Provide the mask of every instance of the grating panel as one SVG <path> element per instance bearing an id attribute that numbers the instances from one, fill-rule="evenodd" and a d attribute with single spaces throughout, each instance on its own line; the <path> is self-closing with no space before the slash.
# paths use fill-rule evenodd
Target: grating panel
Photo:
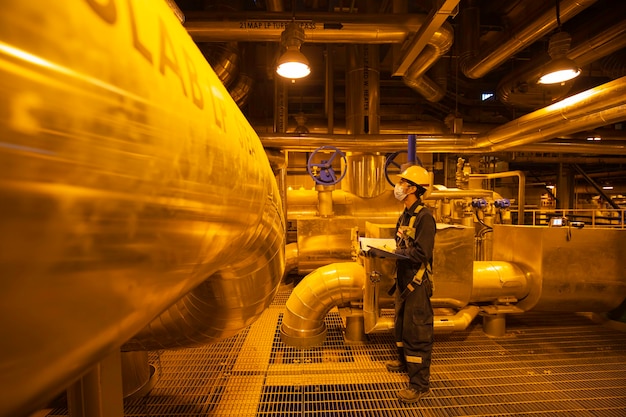
<path id="1" fill-rule="evenodd" d="M 395 392 L 407 384 L 406 374 L 386 372 L 383 362 L 395 357 L 394 341 L 390 332 L 368 335 L 369 343 L 346 345 L 343 340 L 344 322 L 335 309 L 325 318 L 329 336 L 322 347 L 296 350 L 281 343 L 279 333 L 284 306 L 291 290 L 283 287 L 272 304 L 254 324 L 236 336 L 212 345 L 191 349 L 151 352 L 150 359 L 158 369 L 159 378 L 153 390 L 146 397 L 124 403 L 126 417 L 259 416 L 488 416 L 562 416 L 624 417 L 626 408 L 626 334 L 598 325 L 582 315 L 529 313 L 507 317 L 507 334 L 501 338 L 488 338 L 477 320 L 465 331 L 444 335 L 436 335 L 431 372 L 431 395 L 422 399 L 418 405 L 405 405 L 398 402 Z M 66 416 L 64 407 L 56 407 L 48 416 Z"/>

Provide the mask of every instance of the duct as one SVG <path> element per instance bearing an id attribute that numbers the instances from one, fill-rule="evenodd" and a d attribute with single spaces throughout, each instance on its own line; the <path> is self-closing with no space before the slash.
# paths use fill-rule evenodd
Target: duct
<path id="1" fill-rule="evenodd" d="M 242 107 L 247 103 L 253 81 L 251 77 L 239 72 L 240 63 L 239 48 L 236 42 L 229 42 L 217 45 L 204 43 L 199 43 L 198 46 L 222 83 L 229 90 L 230 94 L 237 106 Z"/>
<path id="2" fill-rule="evenodd" d="M 461 29 L 462 33 L 468 33 L 472 39 L 468 39 L 460 53 L 460 68 L 466 77 L 476 79 L 481 78 L 513 55 L 557 28 L 556 14 L 555 9 L 551 7 L 534 20 L 527 22 L 523 22 L 519 24 L 520 29 L 512 34 L 510 38 L 503 42 L 499 41 L 490 46 L 481 47 L 482 53 L 478 51 L 479 22 L 477 8 L 471 8 L 469 17 L 461 18 L 464 23 Z M 565 22 L 591 5 L 597 0 L 560 0 L 560 22 Z M 463 10 L 462 15 L 467 12 Z M 472 23 L 471 27 L 466 25 Z"/>
<path id="3" fill-rule="evenodd" d="M 539 79 L 541 69 L 551 58 L 546 54 L 541 58 L 536 58 L 505 77 L 499 84 L 497 88 L 498 99 L 504 102 L 535 107 L 549 101 L 554 101 L 563 97 L 571 88 L 574 83 L 569 83 L 549 88 L 538 86 L 535 81 Z M 621 49 L 626 47 L 626 26 L 621 22 L 571 49 L 566 57 L 573 60 L 581 67 L 586 66 Z M 624 75 L 624 71 L 610 71 L 610 76 L 614 79 Z M 619 64 L 611 67 L 609 68 L 619 68 Z M 546 94 L 550 95 L 547 99 Z"/>
<path id="4" fill-rule="evenodd" d="M 195 289 L 185 302 L 186 310 L 212 308 L 210 334 L 186 334 L 186 342 L 197 343 L 196 337 L 225 337 L 249 324 L 270 301 L 283 275 L 285 226 L 277 184 L 260 141 L 194 43 L 164 2 L 124 2 L 124 9 L 144 18 L 135 22 L 142 41 L 134 38 L 128 18 L 116 20 L 102 2 L 52 2 L 44 8 L 35 0 L 4 1 L 0 21 L 0 124 L 2 177 L 0 183 L 0 263 L 2 270 L 0 301 L 0 320 L 0 416 L 21 416 L 37 409 L 147 326 L 168 328 L 171 344 L 181 344 L 170 329 L 183 327 L 185 318 L 168 309 Z M 159 42 L 166 30 L 171 54 L 195 70 L 174 72 L 172 61 L 160 70 Z M 107 2 L 107 7 L 121 6 L 121 2 Z"/>
<path id="5" fill-rule="evenodd" d="M 252 87 L 253 79 L 246 74 L 240 73 L 239 69 L 240 65 L 239 47 L 235 41 L 216 45 L 212 44 L 202 43 L 198 44 L 200 49 L 224 86 L 229 89 L 231 96 L 238 106 L 241 107 L 247 103 L 248 97 Z"/>
<path id="6" fill-rule="evenodd" d="M 240 108 L 244 106 L 247 102 L 253 85 L 253 79 L 246 74 L 240 73 L 236 83 L 229 91 L 232 97 L 235 102 Z"/>
<path id="7" fill-rule="evenodd" d="M 222 83 L 228 89 L 238 75 L 240 63 L 239 49 L 237 43 L 233 42 L 226 43 L 215 44 L 203 43 L 199 43 L 198 46 Z"/>
<path id="8" fill-rule="evenodd" d="M 280 331 L 281 340 L 291 346 L 315 346 L 324 342 L 326 335 L 326 327 L 324 323 L 324 318 L 333 307 L 349 306 L 350 302 L 362 300 L 365 272 L 363 266 L 355 262 L 347 262 L 345 263 L 335 263 L 319 268 L 305 277 L 294 289 L 287 302 Z"/>
<path id="9" fill-rule="evenodd" d="M 626 54 L 625 50 L 615 54 L 607 57 L 601 60 L 602 70 L 603 74 L 611 78 L 617 78 L 626 75 Z M 626 38 L 626 35 L 623 37 Z"/>

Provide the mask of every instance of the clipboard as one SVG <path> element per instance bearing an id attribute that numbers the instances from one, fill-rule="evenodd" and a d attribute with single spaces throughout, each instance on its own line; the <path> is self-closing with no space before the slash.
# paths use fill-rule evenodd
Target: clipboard
<path id="1" fill-rule="evenodd" d="M 409 259 L 408 257 L 395 253 L 396 244 L 395 239 L 373 238 L 360 238 L 359 243 L 362 251 L 370 256 L 395 259 Z"/>
<path id="2" fill-rule="evenodd" d="M 384 258 L 399 259 L 409 259 L 408 257 L 403 255 L 381 249 L 374 247 L 370 247 L 367 252 L 368 254 L 372 256 Z"/>

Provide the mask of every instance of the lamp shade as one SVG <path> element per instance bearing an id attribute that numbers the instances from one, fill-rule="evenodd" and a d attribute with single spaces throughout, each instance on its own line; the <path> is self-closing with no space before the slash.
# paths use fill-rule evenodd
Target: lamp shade
<path id="1" fill-rule="evenodd" d="M 309 75 L 311 71 L 309 62 L 305 55 L 301 53 L 297 46 L 289 46 L 285 52 L 280 57 L 277 62 L 276 73 L 284 78 L 293 79 L 297 79 L 305 77 Z"/>
<path id="2" fill-rule="evenodd" d="M 552 60 L 546 65 L 538 82 L 540 84 L 551 84 L 562 83 L 570 80 L 580 75 L 581 69 L 570 59 L 566 57 L 561 57 Z"/>
<path id="3" fill-rule="evenodd" d="M 570 35 L 566 32 L 559 31 L 551 36 L 549 41 L 548 52 L 552 59 L 541 71 L 541 75 L 538 81 L 539 84 L 555 84 L 564 82 L 572 79 L 580 75 L 581 70 L 572 59 L 567 57 L 571 41 Z"/>

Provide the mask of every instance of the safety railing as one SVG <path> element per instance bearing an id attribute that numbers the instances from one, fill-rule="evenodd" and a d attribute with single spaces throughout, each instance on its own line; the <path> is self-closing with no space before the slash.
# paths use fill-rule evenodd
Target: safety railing
<path id="1" fill-rule="evenodd" d="M 613 228 L 626 229 L 626 209 L 560 209 L 550 210 L 543 209 L 539 210 L 527 210 L 525 213 L 525 224 L 529 224 L 537 226 L 549 226 L 557 222 L 559 218 L 566 219 L 566 223 L 570 225 L 576 225 L 585 227 L 602 228 Z"/>

